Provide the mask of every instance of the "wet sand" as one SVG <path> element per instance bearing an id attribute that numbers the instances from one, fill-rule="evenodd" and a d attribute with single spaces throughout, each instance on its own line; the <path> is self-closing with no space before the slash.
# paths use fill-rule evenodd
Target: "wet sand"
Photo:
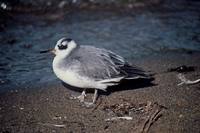
<path id="1" fill-rule="evenodd" d="M 195 72 L 182 73 L 189 79 L 194 80 L 200 78 L 200 53 L 185 54 L 177 53 L 176 55 L 168 54 L 163 54 L 163 56 L 155 57 L 154 56 L 133 61 L 132 62 L 148 71 L 151 71 L 155 73 L 155 80 L 153 81 L 154 85 L 152 86 L 133 88 L 122 88 L 118 91 L 114 91 L 108 95 L 100 95 L 95 107 L 91 108 L 86 108 L 76 100 L 71 100 L 70 97 L 72 91 L 63 86 L 59 81 L 54 85 L 41 85 L 40 87 L 31 89 L 23 88 L 14 88 L 10 91 L 6 92 L 0 94 L 0 131 L 3 133 L 12 133 L 16 132 L 20 133 L 27 132 L 29 133 L 34 132 L 64 132 L 114 132 L 141 132 L 144 125 L 151 113 L 152 109 L 148 109 L 147 106 L 156 104 L 162 106 L 161 114 L 152 122 L 148 131 L 151 133 L 167 133 L 171 132 L 182 133 L 200 133 L 200 107 L 199 103 L 200 99 L 200 84 L 176 86 L 180 82 L 177 76 L 178 72 L 167 72 L 167 69 L 183 65 L 191 66 L 195 66 Z M 113 107 L 114 111 L 118 112 L 117 116 L 131 116 L 133 120 L 124 120 L 104 121 L 113 116 Z M 131 106 L 132 112 L 127 114 L 127 107 L 123 113 L 122 107 L 119 107 L 120 103 L 124 108 L 124 105 Z M 90 101 L 92 97 L 91 93 L 87 95 L 87 100 Z"/>

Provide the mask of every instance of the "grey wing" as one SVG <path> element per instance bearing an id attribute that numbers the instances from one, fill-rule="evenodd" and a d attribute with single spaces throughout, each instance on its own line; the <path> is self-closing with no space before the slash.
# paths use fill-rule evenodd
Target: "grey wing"
<path id="1" fill-rule="evenodd" d="M 72 54 L 71 59 L 74 60 L 80 64 L 78 71 L 78 72 L 81 76 L 85 76 L 89 78 L 97 81 L 101 81 L 103 80 L 106 82 L 118 82 L 122 79 L 130 79 L 145 78 L 147 77 L 144 72 L 144 71 L 138 68 L 139 67 L 134 67 L 125 62 L 124 58 L 108 50 L 96 48 L 91 46 L 81 46 Z M 116 79 L 117 80 L 112 80 L 112 79 Z"/>
<path id="2" fill-rule="evenodd" d="M 87 76 L 89 78 L 99 81 L 107 79 L 119 78 L 123 78 L 128 75 L 125 74 L 127 73 L 122 73 L 120 70 L 120 66 L 123 66 L 124 64 L 125 63 L 123 58 L 111 52 L 104 49 L 101 49 L 90 46 L 82 46 L 70 57 L 77 61 L 81 64 L 78 70 L 79 74 L 83 76 Z"/>
<path id="3" fill-rule="evenodd" d="M 143 78 L 147 79 L 151 78 L 145 71 L 138 67 L 133 65 L 131 65 L 127 62 L 125 62 L 124 58 L 110 51 L 107 51 L 108 54 L 111 59 L 115 65 L 116 67 L 117 65 L 117 69 L 123 76 L 124 74 L 124 78 L 127 79 L 134 79 Z"/>

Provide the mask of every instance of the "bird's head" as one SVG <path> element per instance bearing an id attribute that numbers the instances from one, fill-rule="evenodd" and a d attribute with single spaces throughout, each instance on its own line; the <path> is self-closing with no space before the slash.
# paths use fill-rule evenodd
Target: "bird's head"
<path id="1" fill-rule="evenodd" d="M 65 57 L 71 53 L 73 49 L 74 49 L 78 46 L 77 45 L 74 40 L 73 40 L 69 38 L 60 38 L 62 39 L 58 40 L 55 46 L 55 48 L 39 52 L 42 53 L 50 52 L 52 53 L 56 55 L 56 56 Z"/>

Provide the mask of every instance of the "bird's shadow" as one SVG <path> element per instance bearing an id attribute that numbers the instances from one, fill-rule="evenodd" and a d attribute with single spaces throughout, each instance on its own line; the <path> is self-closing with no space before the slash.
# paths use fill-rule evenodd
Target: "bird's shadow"
<path id="1" fill-rule="evenodd" d="M 157 84 L 155 84 L 151 82 L 155 79 L 153 78 L 149 79 L 142 79 L 126 80 L 122 80 L 120 84 L 119 85 L 111 86 L 106 89 L 106 91 L 101 91 L 100 89 L 99 94 L 104 95 L 108 95 L 112 93 L 113 92 L 121 91 L 125 90 L 129 90 L 140 89 L 147 87 L 155 86 Z M 62 81 L 63 86 L 67 88 L 68 89 L 79 92 L 82 92 L 83 90 L 83 88 L 73 87 L 75 86 L 70 86 L 70 85 L 63 82 Z M 87 89 L 86 91 L 90 93 L 93 93 L 94 91 L 94 89 Z"/>

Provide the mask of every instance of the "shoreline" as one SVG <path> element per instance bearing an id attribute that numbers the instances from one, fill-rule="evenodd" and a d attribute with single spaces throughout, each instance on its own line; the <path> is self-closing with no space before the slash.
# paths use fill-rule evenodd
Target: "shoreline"
<path id="1" fill-rule="evenodd" d="M 128 58 L 125 59 L 129 62 L 129 63 L 137 66 L 143 69 L 148 72 L 157 74 L 158 73 L 163 73 L 167 72 L 167 69 L 172 68 L 178 67 L 182 65 L 191 66 L 195 66 L 196 63 L 197 63 L 200 56 L 200 52 L 198 51 L 183 50 L 179 51 L 165 51 L 164 50 L 165 54 L 160 53 L 163 51 L 160 51 L 150 56 L 144 55 L 141 57 L 136 57 L 132 59 Z M 48 88 L 52 86 L 58 87 L 56 86 L 61 85 L 62 85 L 62 83 L 55 75 L 52 69 L 51 75 L 52 76 L 56 78 L 51 78 L 50 77 L 51 81 L 47 81 L 40 83 L 42 82 L 32 84 L 32 83 L 29 84 L 28 82 L 23 84 L 20 84 L 12 86 L 6 85 L 7 84 L 11 83 L 9 82 L 1 83 L 0 86 L 1 84 L 0 94 L 9 91 L 15 91 L 15 88 L 19 88 L 23 90 L 30 90 L 38 88 Z M 162 67 L 164 66 L 159 66 L 157 70 L 154 70 L 154 68 L 148 64 L 145 63 L 150 61 L 154 63 L 163 63 L 162 60 L 171 60 L 167 62 L 170 64 L 164 64 L 168 66 Z M 195 57 L 196 62 L 189 59 Z M 192 63 L 195 65 L 189 65 L 188 61 L 190 60 L 190 63 Z M 48 66 L 50 67 L 49 69 L 51 69 L 52 66 Z M 152 66 L 155 67 L 155 65 Z"/>

